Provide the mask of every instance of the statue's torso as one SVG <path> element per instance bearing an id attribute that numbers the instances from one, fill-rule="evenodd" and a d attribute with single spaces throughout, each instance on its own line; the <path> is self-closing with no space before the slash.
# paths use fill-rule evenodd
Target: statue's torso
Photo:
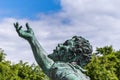
<path id="1" fill-rule="evenodd" d="M 80 69 L 75 68 L 72 64 L 68 63 L 57 62 L 51 67 L 49 75 L 50 76 L 52 80 L 90 80 L 86 75 L 82 73 Z M 74 75 L 77 77 L 75 79 L 71 79 L 66 76 L 70 76 L 68 75 Z"/>

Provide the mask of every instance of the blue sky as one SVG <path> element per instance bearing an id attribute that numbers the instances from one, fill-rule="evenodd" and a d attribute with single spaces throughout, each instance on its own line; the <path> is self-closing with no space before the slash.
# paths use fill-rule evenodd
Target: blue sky
<path id="1" fill-rule="evenodd" d="M 120 9 L 119 11 L 120 5 L 120 0 L 74 0 L 76 1 L 70 0 L 21 0 L 23 1 L 17 0 L 0 0 L 0 47 L 4 50 L 7 55 L 7 59 L 12 61 L 13 62 L 19 62 L 19 60 L 23 60 L 23 61 L 31 63 L 35 62 L 32 52 L 32 51 L 28 43 L 23 39 L 18 37 L 18 36 L 14 28 L 13 23 L 18 22 L 22 25 L 23 25 L 23 29 L 27 29 L 24 26 L 27 21 L 31 27 L 34 31 L 37 38 L 43 47 L 48 53 L 48 54 L 52 53 L 52 51 L 56 46 L 59 43 L 61 43 L 75 35 L 79 36 L 83 36 L 85 38 L 90 41 L 90 42 L 93 47 L 95 53 L 96 46 L 97 47 L 101 47 L 109 45 L 112 45 L 115 50 L 119 50 L 120 48 Z"/>
<path id="2" fill-rule="evenodd" d="M 1 0 L 0 3 L 0 18 L 7 17 L 22 18 L 35 19 L 37 18 L 37 14 L 42 13 L 47 14 L 53 12 L 59 11 L 61 9 L 60 5 L 59 0 L 21 0 L 23 1 L 19 0 Z"/>

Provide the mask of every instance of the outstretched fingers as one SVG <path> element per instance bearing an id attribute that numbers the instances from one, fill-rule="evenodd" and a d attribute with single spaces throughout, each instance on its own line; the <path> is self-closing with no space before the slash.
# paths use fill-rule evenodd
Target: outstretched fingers
<path id="1" fill-rule="evenodd" d="M 33 32 L 32 28 L 30 27 L 28 23 L 26 23 L 26 25 L 27 31 L 32 32 Z"/>
<path id="2" fill-rule="evenodd" d="M 14 26 L 16 29 L 17 30 L 19 25 L 17 21 L 15 24 L 14 22 Z"/>
<path id="3" fill-rule="evenodd" d="M 26 27 L 28 31 L 29 30 L 32 28 L 30 28 L 28 23 L 26 23 Z"/>
<path id="4" fill-rule="evenodd" d="M 21 26 L 17 29 L 20 30 L 21 30 L 22 26 Z"/>
<path id="5" fill-rule="evenodd" d="M 17 21 L 15 24 L 14 22 L 14 27 L 15 27 L 17 32 L 19 33 L 20 29 L 21 31 L 22 26 L 19 27 L 19 23 Z"/>

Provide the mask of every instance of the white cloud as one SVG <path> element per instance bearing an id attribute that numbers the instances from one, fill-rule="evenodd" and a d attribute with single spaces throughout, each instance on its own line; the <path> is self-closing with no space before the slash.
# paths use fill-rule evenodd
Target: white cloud
<path id="1" fill-rule="evenodd" d="M 79 28 L 77 30 L 83 34 L 81 35 L 84 35 L 90 38 L 94 47 L 97 46 L 97 47 L 107 45 L 112 45 L 117 49 L 119 49 L 120 46 L 116 44 L 119 44 L 119 40 L 120 38 L 119 33 L 120 17 L 120 13 L 119 9 L 120 5 L 119 6 L 120 2 L 119 0 L 78 0 L 74 1 L 70 0 L 61 0 L 63 8 L 63 12 L 72 20 L 72 26 L 76 27 L 79 26 Z M 81 31 L 80 29 L 81 27 Z"/>
<path id="2" fill-rule="evenodd" d="M 13 25 L 14 22 L 20 22 L 20 24 L 25 25 L 25 22 L 29 22 L 30 25 L 33 29 L 38 39 L 43 46 L 47 51 L 48 53 L 52 53 L 52 51 L 58 43 L 61 43 L 75 35 L 82 36 L 89 40 L 95 49 L 96 47 L 100 47 L 108 45 L 113 45 L 114 48 L 118 50 L 119 49 L 120 49 L 120 26 L 119 28 L 120 22 L 120 13 L 119 9 L 120 5 L 119 6 L 120 2 L 119 0 L 74 0 L 76 1 L 70 0 L 61 0 L 61 2 L 62 10 L 59 12 L 51 14 L 46 15 L 46 14 L 39 15 L 41 19 L 37 20 L 17 19 L 12 18 L 8 18 L 1 20 L 0 25 L 0 37 L 1 35 L 0 42 L 0 48 L 3 48 L 7 54 L 7 59 L 9 59 L 14 62 L 18 62 L 19 60 L 23 60 L 29 62 L 34 62 L 34 58 L 33 57 L 32 52 L 28 43 L 24 40 L 18 37 L 17 33 L 16 33 L 14 28 Z"/>

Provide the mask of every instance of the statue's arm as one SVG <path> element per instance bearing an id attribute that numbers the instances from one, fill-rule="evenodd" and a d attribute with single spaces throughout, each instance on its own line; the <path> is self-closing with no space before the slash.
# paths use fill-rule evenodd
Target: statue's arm
<path id="1" fill-rule="evenodd" d="M 47 58 L 46 52 L 42 47 L 36 38 L 33 31 L 26 22 L 27 31 L 26 29 L 26 31 L 22 30 L 22 26 L 20 26 L 20 28 L 18 23 L 14 23 L 14 25 L 19 36 L 27 40 L 31 46 L 34 56 L 36 60 L 39 65 L 47 75 L 49 71 L 49 70 L 53 64 L 55 62 L 53 60 L 48 57 Z"/>
<path id="2" fill-rule="evenodd" d="M 49 59 L 51 58 L 48 58 L 46 54 L 48 54 L 46 52 L 39 43 L 35 37 L 33 39 L 29 41 L 30 44 L 35 58 L 40 67 L 41 67 L 46 74 L 48 74 L 49 69 L 50 69 L 54 62 L 53 61 L 53 60 Z"/>

